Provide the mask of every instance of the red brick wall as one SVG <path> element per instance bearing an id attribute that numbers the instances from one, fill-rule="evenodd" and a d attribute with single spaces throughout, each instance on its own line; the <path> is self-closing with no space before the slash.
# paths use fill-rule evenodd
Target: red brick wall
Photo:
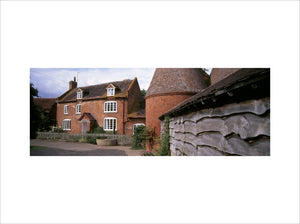
<path id="1" fill-rule="evenodd" d="M 114 99 L 114 97 L 111 97 L 106 100 L 102 100 L 82 101 L 81 104 L 81 114 L 77 115 L 76 112 L 76 106 L 79 102 L 63 103 L 58 103 L 57 108 L 57 122 L 58 126 L 62 126 L 63 119 L 71 119 L 71 129 L 70 133 L 81 133 L 81 124 L 78 120 L 84 112 L 92 114 L 95 118 L 99 126 L 103 127 L 103 122 L 104 118 L 109 117 L 117 118 L 117 134 L 123 134 L 125 130 L 123 130 L 123 109 L 125 113 L 125 121 L 127 118 L 127 100 L 121 99 Z M 104 113 L 104 102 L 109 101 L 117 101 L 117 113 Z M 69 114 L 64 114 L 64 105 L 69 105 Z M 125 102 L 125 107 L 124 105 Z"/>
<path id="2" fill-rule="evenodd" d="M 145 119 L 141 118 L 133 118 L 135 119 L 130 119 L 126 122 L 125 127 L 125 134 L 128 135 L 133 135 L 133 125 L 136 124 L 141 123 L 145 124 Z"/>
<path id="3" fill-rule="evenodd" d="M 155 135 L 156 137 L 160 136 L 160 131 L 161 123 L 159 119 L 160 116 L 172 108 L 176 106 L 181 102 L 190 97 L 191 97 L 192 94 L 188 95 L 172 95 L 172 93 L 168 94 L 170 95 L 155 96 L 151 96 L 146 98 L 146 126 L 152 128 L 152 130 L 155 130 Z M 147 144 L 147 150 L 153 150 L 149 148 Z"/>

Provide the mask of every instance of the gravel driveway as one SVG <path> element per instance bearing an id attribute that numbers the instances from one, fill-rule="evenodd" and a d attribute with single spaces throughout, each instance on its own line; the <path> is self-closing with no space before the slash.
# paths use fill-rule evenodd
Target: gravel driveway
<path id="1" fill-rule="evenodd" d="M 67 142 L 60 140 L 52 140 L 30 139 L 30 146 L 43 146 L 41 147 L 36 147 L 30 150 L 30 155 L 33 156 L 139 156 L 144 150 L 131 150 L 129 146 L 100 146 L 87 143 Z"/>

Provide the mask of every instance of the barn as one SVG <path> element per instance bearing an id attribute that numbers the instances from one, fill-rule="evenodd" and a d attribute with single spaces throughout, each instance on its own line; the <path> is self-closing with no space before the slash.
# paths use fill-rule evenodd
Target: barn
<path id="1" fill-rule="evenodd" d="M 270 68 L 248 68 L 236 69 L 218 68 L 211 71 L 211 85 L 198 93 L 182 102 L 159 117 L 161 121 L 162 129 L 167 125 L 164 121 L 168 118 L 168 125 L 170 138 L 170 145 L 171 155 L 206 156 L 270 156 Z"/>

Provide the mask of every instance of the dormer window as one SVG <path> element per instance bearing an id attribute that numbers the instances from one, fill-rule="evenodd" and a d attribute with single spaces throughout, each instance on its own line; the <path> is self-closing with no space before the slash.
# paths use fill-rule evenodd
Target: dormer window
<path id="1" fill-rule="evenodd" d="M 107 96 L 114 96 L 115 94 L 115 88 L 107 88 Z"/>
<path id="2" fill-rule="evenodd" d="M 80 89 L 77 93 L 77 99 L 82 99 L 82 91 Z"/>

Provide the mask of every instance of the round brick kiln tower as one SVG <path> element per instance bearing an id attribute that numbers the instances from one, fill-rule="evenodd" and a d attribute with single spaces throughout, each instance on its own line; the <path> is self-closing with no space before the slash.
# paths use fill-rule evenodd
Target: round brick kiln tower
<path id="1" fill-rule="evenodd" d="M 159 118 L 160 116 L 186 99 L 197 93 L 208 86 L 210 82 L 210 78 L 202 69 L 196 68 L 159 68 L 156 69 L 146 95 L 146 127 L 151 127 L 154 136 L 158 137 L 160 134 L 161 124 Z M 152 150 L 150 144 L 147 144 L 147 151 Z"/>

